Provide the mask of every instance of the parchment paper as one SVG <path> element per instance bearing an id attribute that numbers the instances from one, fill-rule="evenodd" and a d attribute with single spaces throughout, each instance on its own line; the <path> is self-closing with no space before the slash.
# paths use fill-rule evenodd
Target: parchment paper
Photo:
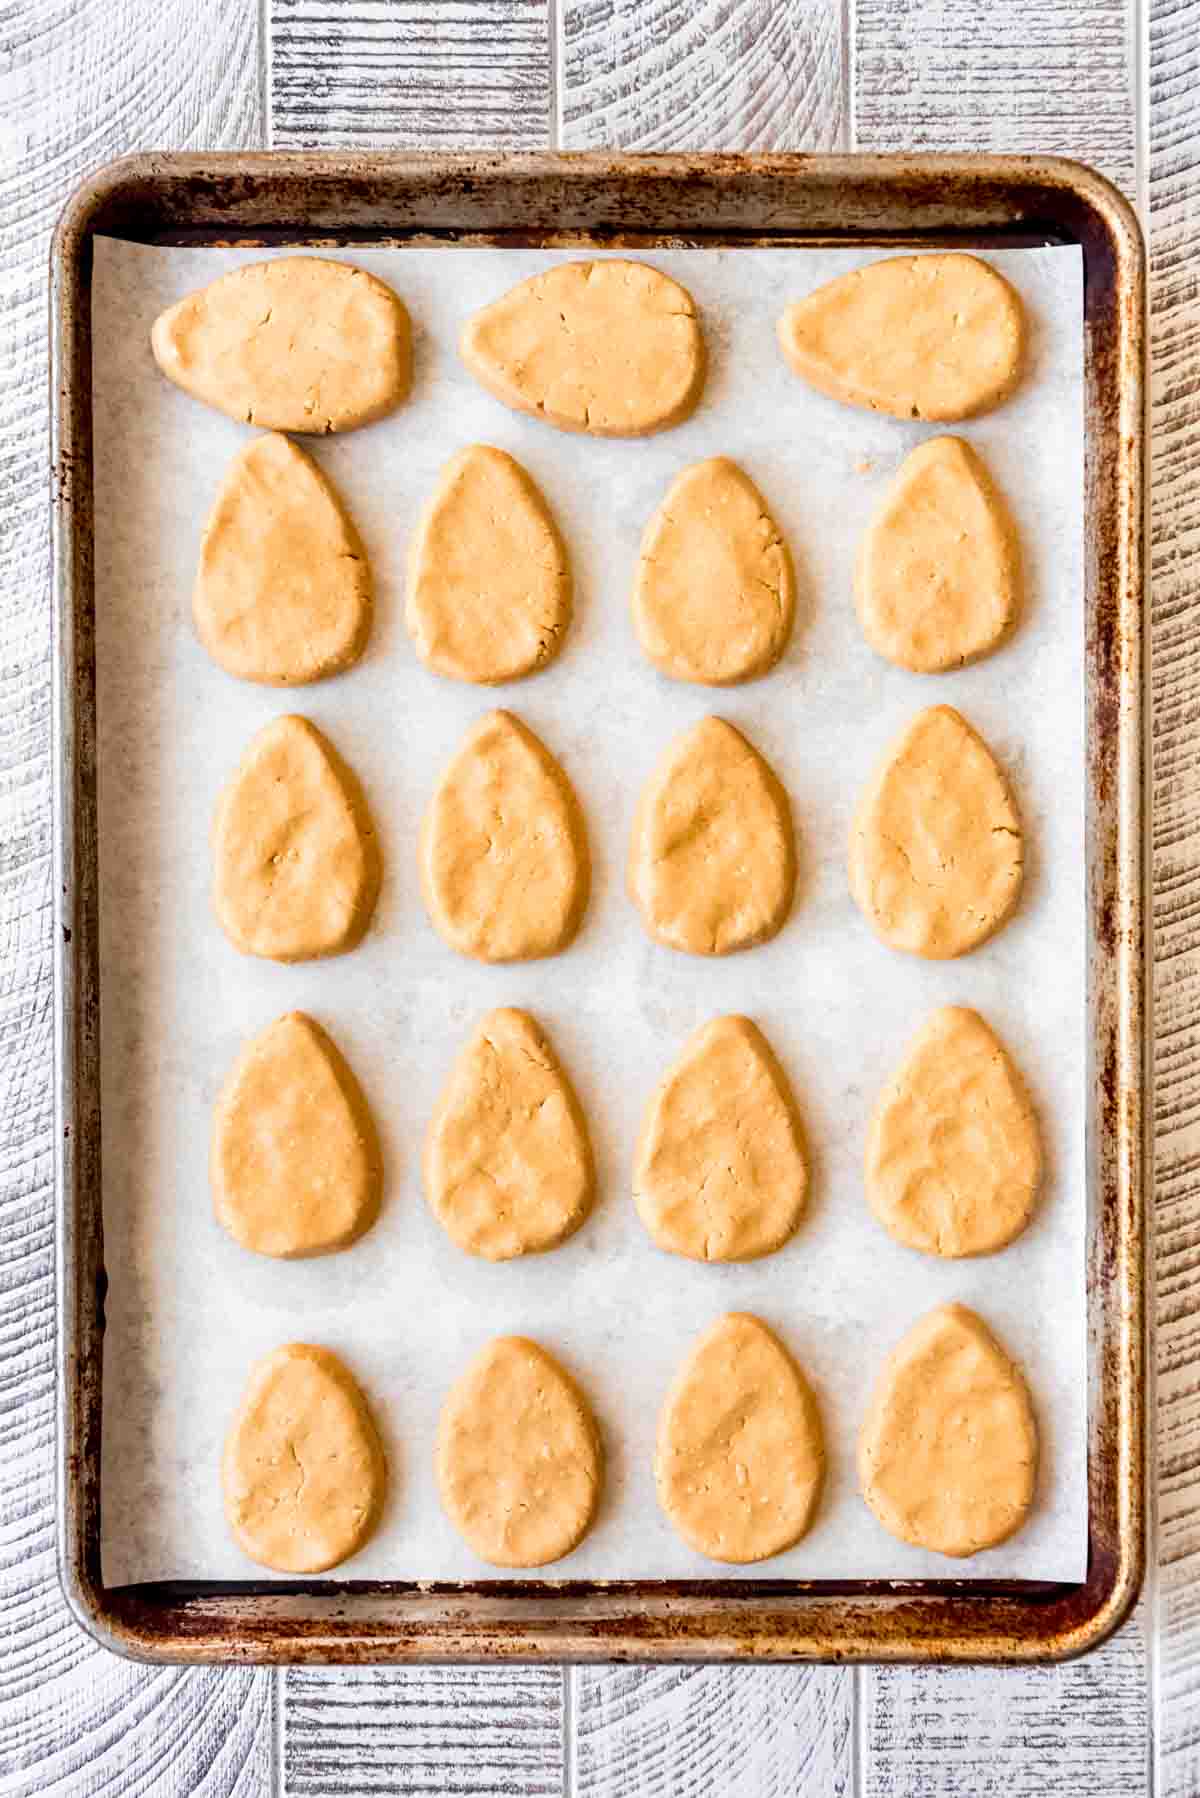
<path id="1" fill-rule="evenodd" d="M 984 454 L 1018 519 L 1028 579 L 1028 610 L 1013 642 L 977 667 L 944 677 L 914 677 L 875 658 L 861 637 L 850 598 L 854 548 L 904 453 L 935 430 L 845 408 L 806 389 L 781 363 L 773 327 L 785 304 L 868 254 L 743 248 L 648 253 L 695 294 L 712 355 L 704 403 L 686 425 L 641 443 L 568 437 L 506 410 L 466 376 L 454 349 L 461 320 L 556 253 L 447 248 L 355 251 L 353 259 L 396 285 L 415 320 L 417 372 L 412 400 L 388 421 L 343 437 L 304 440 L 349 502 L 375 566 L 378 616 L 366 660 L 343 678 L 288 692 L 234 682 L 210 662 L 192 635 L 189 595 L 203 522 L 228 460 L 250 432 L 181 394 L 155 371 L 147 335 L 159 309 L 257 252 L 153 248 L 98 241 L 94 287 L 105 1232 L 108 1275 L 103 1464 L 105 1580 L 255 1576 L 225 1531 L 218 1478 L 221 1445 L 252 1361 L 283 1341 L 307 1338 L 340 1352 L 364 1384 L 387 1440 L 392 1492 L 378 1535 L 343 1571 L 355 1577 L 487 1577 L 440 1511 L 431 1466 L 436 1415 L 447 1387 L 485 1339 L 514 1330 L 537 1337 L 577 1373 L 592 1400 L 609 1452 L 604 1508 L 586 1542 L 547 1577 L 904 1577 L 972 1575 L 1076 1579 L 1085 1572 L 1084 961 L 1081 260 L 1073 248 L 1022 249 L 989 256 L 1019 287 L 1033 323 L 1030 369 L 1014 400 L 961 430 Z M 882 1531 L 856 1492 L 853 1444 L 870 1387 L 887 1350 L 928 1307 L 957 1298 L 977 1308 L 1028 1372 L 1044 1444 L 1036 1514 L 1012 1541 L 964 1565 L 906 1547 Z M 976 1262 L 938 1262 L 897 1247 L 868 1215 L 859 1174 L 866 1119 L 880 1088 L 931 1008 L 951 1000 L 980 1008 L 1009 1044 L 1035 1095 L 1046 1139 L 1049 1176 L 1036 1222 L 1008 1251 Z M 963 709 L 1008 769 L 1028 831 L 1027 891 L 1016 920 L 973 956 L 940 965 L 893 953 L 872 937 L 846 891 L 845 840 L 855 799 L 884 746 L 913 713 L 941 700 Z M 631 1155 L 643 1104 L 696 1025 L 734 1009 L 757 1019 L 792 1077 L 815 1162 L 810 1212 L 792 1244 L 767 1260 L 740 1266 L 698 1266 L 655 1250 L 630 1200 Z M 543 737 L 575 783 L 590 830 L 595 886 L 582 934 L 564 956 L 493 969 L 456 957 L 431 930 L 419 897 L 414 848 L 422 806 L 470 722 L 495 704 L 513 708 Z M 759 1568 L 718 1569 L 686 1547 L 658 1512 L 651 1473 L 656 1414 L 670 1378 L 702 1328 L 732 1308 L 757 1311 L 779 1331 L 812 1378 L 825 1424 L 830 1474 L 818 1522 L 800 1546 Z M 316 1014 L 343 1048 L 367 1091 L 385 1146 L 388 1191 L 380 1222 L 350 1251 L 306 1263 L 277 1263 L 245 1253 L 212 1220 L 206 1169 L 211 1107 L 242 1042 L 291 1007 Z M 239 956 L 210 913 L 208 827 L 218 792 L 256 729 L 286 710 L 300 710 L 325 730 L 362 778 L 386 856 L 385 885 L 370 936 L 350 956 L 290 968 Z M 459 1252 L 426 1210 L 418 1178 L 421 1135 L 451 1061 L 481 1012 L 500 1003 L 529 1007 L 545 1024 L 581 1095 L 597 1152 L 600 1195 L 592 1218 L 569 1244 L 541 1258 L 493 1266 Z M 449 454 L 475 439 L 506 447 L 530 469 L 561 523 L 577 574 L 577 615 L 559 660 L 538 677 L 493 691 L 438 679 L 419 666 L 403 628 L 403 558 L 414 519 Z M 711 710 L 744 728 L 788 788 L 798 834 L 800 881 L 792 919 L 769 946 L 713 962 L 651 945 L 623 891 L 625 847 L 637 792 L 670 738 Z M 638 654 L 627 602 L 641 531 L 676 470 L 716 452 L 737 458 L 761 487 L 793 548 L 802 594 L 791 649 L 770 677 L 720 693 L 660 678 Z"/>

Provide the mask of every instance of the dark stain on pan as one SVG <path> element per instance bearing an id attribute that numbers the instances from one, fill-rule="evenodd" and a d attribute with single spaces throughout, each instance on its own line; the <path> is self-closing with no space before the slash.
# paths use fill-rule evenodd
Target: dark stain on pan
<path id="1" fill-rule="evenodd" d="M 79 1621 L 116 1651 L 158 1661 L 302 1662 L 802 1659 L 806 1661 L 1063 1659 L 1101 1641 L 1127 1613 L 1140 1583 L 1144 1548 L 1142 1279 L 1140 693 L 1144 279 L 1140 241 L 1126 204 L 1098 177 L 1075 164 L 1039 158 L 539 155 L 510 157 L 262 153 L 230 156 L 141 156 L 111 166 L 76 194 L 56 233 L 52 284 L 56 389 L 52 462 L 60 703 L 56 821 L 70 878 L 62 900 L 57 982 L 64 1019 L 59 1187 L 63 1497 L 59 1560 L 64 1589 Z M 358 1581 L 206 1583 L 105 1588 L 100 1572 L 100 1437 L 105 1278 L 100 1200 L 99 987 L 91 481 L 90 286 L 92 237 L 100 231 L 144 242 L 262 244 L 449 243 L 645 247 L 660 244 L 884 245 L 1078 243 L 1084 248 L 1087 425 L 1086 530 L 1091 1031 L 1094 1073 L 1089 1139 L 1093 1233 L 1090 1249 L 1089 1564 L 1086 1580 L 1070 1585 L 959 1578 L 924 1582 L 496 1582 L 450 1585 Z"/>

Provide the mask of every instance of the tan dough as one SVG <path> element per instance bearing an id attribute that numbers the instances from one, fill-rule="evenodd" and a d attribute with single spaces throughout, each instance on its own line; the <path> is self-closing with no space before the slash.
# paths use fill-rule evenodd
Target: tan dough
<path id="1" fill-rule="evenodd" d="M 892 947 L 931 959 L 949 959 L 969 952 L 997 931 L 1015 910 L 1023 877 L 1023 843 L 1020 823 L 1005 778 L 982 739 L 952 707 L 940 706 L 921 711 L 894 743 L 859 802 L 850 838 L 850 884 L 853 895 L 875 933 Z"/>
<path id="2" fill-rule="evenodd" d="M 767 1041 L 748 1018 L 728 1016 L 715 1019 L 695 1032 L 653 1096 L 642 1123 L 634 1165 L 634 1197 L 641 1220 L 659 1247 L 695 1260 L 738 1261 L 766 1255 L 779 1248 L 795 1231 L 805 1205 L 807 1172 L 801 1123 L 789 1085 Z"/>
<path id="3" fill-rule="evenodd" d="M 1016 535 L 1009 512 L 978 456 L 964 440 L 946 435 L 923 443 L 907 456 L 863 539 L 856 566 L 855 587 L 859 616 L 868 642 L 879 655 L 913 672 L 930 673 L 952 670 L 986 655 L 1008 636 L 1018 611 L 1020 582 Z"/>
<path id="4" fill-rule="evenodd" d="M 688 417 L 698 401 L 705 370 L 703 339 L 691 295 L 673 279 L 643 263 L 616 259 L 562 264 L 527 279 L 469 319 L 460 339 L 460 354 L 471 373 L 506 406 L 532 414 L 561 429 L 609 437 L 637 437 L 665 429 Z"/>
<path id="5" fill-rule="evenodd" d="M 874 1215 L 899 1243 L 950 1259 L 1000 1250 L 1020 1234 L 1030 1219 L 1041 1179 L 1042 1159 L 1039 1130 L 1024 1084 L 999 1040 L 976 1011 L 947 1005 L 930 1016 L 876 1106 L 868 1131 L 865 1167 L 867 1197 Z"/>
<path id="6" fill-rule="evenodd" d="M 657 668 L 674 679 L 713 685 L 729 685 L 767 672 L 779 659 L 790 635 L 794 610 L 794 576 L 789 552 L 760 492 L 735 462 L 720 456 L 688 467 L 677 477 L 644 532 L 633 596 L 634 623 L 642 651 Z"/>
<path id="7" fill-rule="evenodd" d="M 644 789 L 634 818 L 627 886 L 650 935 L 666 946 L 693 954 L 721 955 L 748 948 L 775 935 L 787 916 L 795 887 L 795 856 L 790 810 L 785 792 L 764 759 L 732 725 L 710 716 L 671 743 Z"/>
<path id="8" fill-rule="evenodd" d="M 495 710 L 473 725 L 445 772 L 425 815 L 420 844 L 422 890 L 432 923 L 446 942 L 460 953 L 488 962 L 535 959 L 556 953 L 572 941 L 586 907 L 590 876 L 586 836 L 581 814 L 567 777 L 539 739 L 512 714 Z"/>
<path id="9" fill-rule="evenodd" d="M 152 327 L 152 349 L 160 370 L 184 391 L 236 419 L 268 430 L 323 434 L 353 429 L 388 414 L 406 398 L 411 382 L 411 335 L 407 311 L 397 295 L 382 281 L 348 264 L 305 255 L 237 267 L 163 312 Z"/>
<path id="10" fill-rule="evenodd" d="M 572 584 L 564 545 L 542 495 L 528 474 L 512 457 L 489 445 L 473 444 L 448 462 L 421 520 L 410 551 L 406 623 L 420 659 L 438 674 L 485 685 L 517 679 L 545 665 L 556 655 L 571 617 Z"/>
<path id="11" fill-rule="evenodd" d="M 900 1540 L 952 1557 L 968 1556 L 1006 1540 L 1022 1526 L 1033 1502 L 1038 1454 L 1037 1429 L 1025 1381 L 980 1318 L 960 1303 L 930 1311 L 902 1340 L 885 1362 L 860 1434 L 858 1462 L 863 1496 L 882 1525 Z"/>
<path id="12" fill-rule="evenodd" d="M 1023 310 L 1017 293 L 991 266 L 974 256 L 953 252 L 899 257 L 864 266 L 827 283 L 783 312 L 778 329 L 779 343 L 791 368 L 812 386 L 840 401 L 905 418 L 952 422 L 988 410 L 1007 398 L 1020 379 L 1024 334 Z"/>
<path id="13" fill-rule="evenodd" d="M 238 1545 L 252 1560 L 283 1573 L 310 1574 L 326 1571 L 356 1553 L 373 1531 L 382 1508 L 387 1476 L 385 1456 L 365 1399 L 351 1373 L 329 1349 L 294 1342 L 276 1350 L 255 1365 L 224 1449 L 222 1477 L 226 1518 Z"/>
<path id="14" fill-rule="evenodd" d="M 659 1418 L 655 1470 L 659 1502 L 675 1529 L 690 1546 L 715 1561 L 740 1565 L 760 1561 L 791 1548 L 810 1529 L 824 1478 L 823 1436 L 817 1406 L 800 1367 L 761 1319 L 746 1313 L 729 1313 L 718 1320 L 696 1343 L 672 1384 Z"/>
<path id="15" fill-rule="evenodd" d="M 457 1060 L 427 1131 L 424 1159 L 425 1191 L 434 1214 L 453 1240 L 468 1252 L 496 1261 L 553 1248 L 577 1229 L 592 1204 L 594 1180 L 591 1151 L 582 1110 L 551 1045 L 532 1017 L 522 1011 L 505 1008 L 487 1014 Z"/>
<path id="16" fill-rule="evenodd" d="M 378 1142 L 368 1107 L 354 1074 L 329 1036 L 307 1015 L 295 1011 L 278 1019 L 245 1046 L 226 1079 L 215 1110 L 210 1165 L 212 1191 L 217 1218 L 242 1246 L 257 1253 L 288 1258 L 318 1255 L 347 1246 L 371 1226 L 378 1209 L 382 1174 Z"/>
<path id="17" fill-rule="evenodd" d="M 220 667 L 242 679 L 274 685 L 302 684 L 323 678 L 355 663 L 365 646 L 371 623 L 372 583 L 365 550 L 334 489 L 309 455 L 282 435 L 257 437 L 234 457 L 207 522 L 193 596 L 193 615 L 201 642 Z"/>
<path id="18" fill-rule="evenodd" d="M 584 1395 L 559 1363 L 537 1343 L 518 1336 L 494 1338 L 475 1359 L 448 1394 L 439 1419 L 436 1449 L 436 1476 L 443 1507 L 454 1525 L 480 1559 L 499 1567 L 536 1567 L 561 1559 L 579 1544 L 592 1523 L 601 1490 L 602 1450 L 596 1424 Z"/>
<path id="19" fill-rule="evenodd" d="M 301 716 L 284 716 L 267 725 L 254 737 L 219 802 L 213 822 L 214 906 L 219 922 L 232 943 L 243 953 L 288 962 L 336 954 L 357 944 L 370 921 L 379 888 L 380 868 L 375 834 L 357 780 L 322 734 Z"/>

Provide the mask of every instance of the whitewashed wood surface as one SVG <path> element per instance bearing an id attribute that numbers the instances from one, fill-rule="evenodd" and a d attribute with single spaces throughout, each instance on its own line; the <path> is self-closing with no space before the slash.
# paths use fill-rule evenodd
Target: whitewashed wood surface
<path id="1" fill-rule="evenodd" d="M 262 0 L 0 0 L 0 1010 L 0 1794 L 238 1795 L 587 1793 L 590 1798 L 942 1798 L 1198 1798 L 1200 1792 L 1200 1238 L 1200 696 L 1200 227 L 1200 0 L 941 0 Z M 56 1589 L 53 1555 L 48 587 L 45 265 L 50 225 L 74 183 L 113 155 L 136 148 L 236 147 L 262 144 L 625 148 L 975 148 L 1061 150 L 1098 164 L 1136 198 L 1153 233 L 1154 652 L 1158 1470 L 1160 1515 L 1155 1562 L 1138 1614 L 1103 1651 L 1069 1667 L 1043 1670 L 725 1669 L 167 1671 L 134 1667 L 95 1648 L 69 1618 Z"/>

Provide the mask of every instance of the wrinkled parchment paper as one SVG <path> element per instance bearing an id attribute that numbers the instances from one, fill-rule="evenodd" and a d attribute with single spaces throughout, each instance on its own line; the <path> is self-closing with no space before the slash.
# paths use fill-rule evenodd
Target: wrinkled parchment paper
<path id="1" fill-rule="evenodd" d="M 781 363 L 773 327 L 785 303 L 869 255 L 755 248 L 647 253 L 694 292 L 712 355 L 703 405 L 685 425 L 642 443 L 568 437 L 503 409 L 459 365 L 454 345 L 465 314 L 557 258 L 553 252 L 438 247 L 353 253 L 403 294 L 416 328 L 413 398 L 385 423 L 307 444 L 350 505 L 375 565 L 378 616 L 366 659 L 347 676 L 289 693 L 235 682 L 209 661 L 192 634 L 189 599 L 200 533 L 225 465 L 250 431 L 179 393 L 155 371 L 147 334 L 160 308 L 256 253 L 99 244 L 94 286 L 103 998 L 104 1206 L 108 1276 L 103 1465 L 105 1579 L 251 1577 L 223 1522 L 220 1448 L 252 1361 L 281 1342 L 305 1338 L 338 1350 L 361 1380 L 387 1439 L 392 1491 L 379 1533 L 343 1571 L 355 1577 L 487 1577 L 440 1511 L 431 1466 L 436 1414 L 448 1384 L 493 1333 L 534 1335 L 578 1374 L 599 1416 L 609 1456 L 604 1505 L 591 1535 L 550 1577 L 1014 1576 L 1075 1579 L 1085 1572 L 1084 967 L 1081 261 L 1073 248 L 1018 249 L 989 257 L 1019 287 L 1033 324 L 1030 368 L 1016 398 L 960 431 L 981 450 L 1017 515 L 1027 571 L 1028 611 L 1012 643 L 977 667 L 943 677 L 913 676 L 876 659 L 860 636 L 850 597 L 853 553 L 873 507 L 906 451 L 934 430 L 852 410 L 807 390 Z M 884 1353 L 928 1307 L 955 1298 L 978 1308 L 1029 1375 L 1045 1447 L 1036 1512 L 1015 1539 L 965 1565 L 918 1551 L 886 1535 L 856 1493 L 856 1428 Z M 895 1245 L 868 1215 L 859 1177 L 865 1122 L 876 1095 L 930 1009 L 955 1000 L 981 1009 L 1025 1070 L 1045 1129 L 1049 1176 L 1037 1219 L 1019 1243 L 984 1261 L 937 1263 Z M 913 712 L 950 701 L 977 725 L 1010 774 L 1028 830 L 1027 893 L 1015 921 L 973 956 L 937 965 L 890 952 L 871 936 L 846 891 L 845 840 L 855 799 L 882 749 Z M 654 1250 L 629 1197 L 632 1150 L 643 1104 L 692 1029 L 734 1009 L 757 1019 L 792 1077 L 810 1137 L 814 1174 L 809 1216 L 785 1250 L 748 1266 L 698 1266 Z M 420 811 L 469 723 L 496 703 L 516 710 L 545 740 L 575 783 L 590 830 L 595 886 L 582 934 L 566 955 L 530 966 L 484 967 L 454 956 L 425 920 L 414 853 Z M 684 1545 L 657 1510 L 651 1473 L 655 1419 L 666 1385 L 700 1330 L 734 1307 L 761 1313 L 797 1354 L 817 1390 L 828 1443 L 828 1487 L 815 1527 L 799 1546 L 760 1568 L 718 1569 Z M 350 1251 L 308 1263 L 277 1263 L 245 1253 L 212 1220 L 206 1170 L 211 1110 L 225 1072 L 245 1039 L 291 1007 L 317 1015 L 351 1059 L 379 1122 L 388 1171 L 380 1222 Z M 386 856 L 385 886 L 370 935 L 351 956 L 292 968 L 240 957 L 209 910 L 208 826 L 219 790 L 257 727 L 285 710 L 303 711 L 330 736 L 362 778 Z M 418 1178 L 421 1135 L 450 1062 L 482 1011 L 499 1003 L 529 1007 L 545 1024 L 581 1095 L 598 1155 L 599 1198 L 592 1218 L 568 1245 L 542 1257 L 493 1267 L 459 1252 L 425 1209 Z M 667 741 L 710 710 L 735 721 L 767 757 L 791 794 L 801 873 L 791 921 L 771 944 L 718 962 L 679 956 L 649 943 L 622 888 L 627 837 L 637 792 Z M 491 692 L 423 671 L 403 630 L 403 558 L 414 519 L 449 454 L 476 439 L 507 448 L 531 470 L 563 527 L 577 578 L 577 615 L 560 658 L 544 674 Z M 641 530 L 676 471 L 716 452 L 736 457 L 760 486 L 792 547 L 802 591 L 791 649 L 770 677 L 718 693 L 662 679 L 638 655 L 627 603 Z"/>

